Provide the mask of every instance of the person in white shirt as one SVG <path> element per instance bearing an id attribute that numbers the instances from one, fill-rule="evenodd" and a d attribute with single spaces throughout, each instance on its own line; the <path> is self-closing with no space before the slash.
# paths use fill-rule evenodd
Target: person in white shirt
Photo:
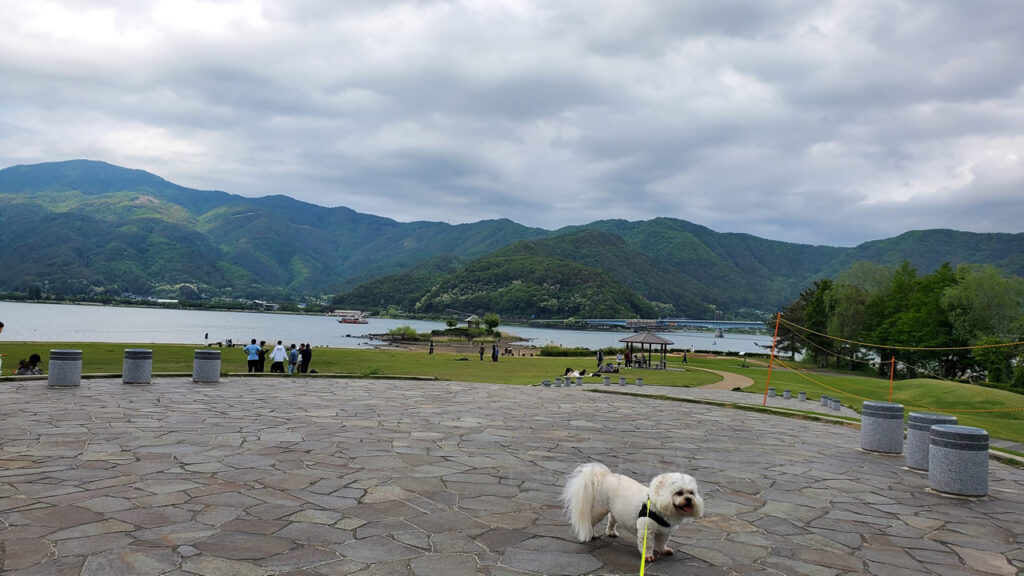
<path id="1" fill-rule="evenodd" d="M 287 352 L 280 339 L 277 344 L 270 354 L 271 363 L 270 372 L 273 373 L 285 373 L 284 364 L 287 359 Z"/>

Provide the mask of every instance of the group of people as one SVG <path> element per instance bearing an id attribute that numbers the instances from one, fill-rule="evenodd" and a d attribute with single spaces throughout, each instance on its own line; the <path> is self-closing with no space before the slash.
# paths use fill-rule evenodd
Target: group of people
<path id="1" fill-rule="evenodd" d="M 38 353 L 33 353 L 27 359 L 20 359 L 18 363 L 18 367 L 11 372 L 15 375 L 40 375 L 44 373 L 42 369 L 38 366 L 41 362 L 41 357 Z M 0 321 L 0 333 L 2 333 L 4 328 L 4 323 Z"/>
<path id="2" fill-rule="evenodd" d="M 499 352 L 496 344 L 492 345 L 491 358 L 493 362 L 497 362 L 499 357 Z M 485 349 L 485 345 L 480 345 L 479 349 L 479 353 L 480 361 L 484 360 Z"/>
<path id="3" fill-rule="evenodd" d="M 254 337 L 249 344 L 242 349 L 247 358 L 248 373 L 261 373 L 265 371 L 265 365 L 268 355 L 271 363 L 270 373 L 284 373 L 287 364 L 287 374 L 308 373 L 312 355 L 312 349 L 310 344 L 304 343 L 297 345 L 293 343 L 289 347 L 285 347 L 280 339 L 278 340 L 276 346 L 268 351 L 266 347 L 266 341 L 260 341 L 258 345 Z"/>

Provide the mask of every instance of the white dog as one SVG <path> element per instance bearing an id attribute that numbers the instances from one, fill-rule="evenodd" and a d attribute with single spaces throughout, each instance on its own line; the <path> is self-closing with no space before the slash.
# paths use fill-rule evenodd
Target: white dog
<path id="1" fill-rule="evenodd" d="M 562 501 L 575 533 L 582 543 L 595 538 L 594 525 L 607 515 L 608 521 L 605 533 L 611 537 L 617 537 L 616 524 L 636 527 L 638 549 L 648 561 L 655 561 L 655 551 L 663 555 L 670 555 L 674 552 L 667 545 L 671 530 L 685 518 L 699 518 L 703 516 L 703 501 L 694 478 L 683 473 L 667 473 L 656 476 L 648 487 L 626 476 L 614 473 L 601 463 L 591 463 L 578 466 L 565 484 L 562 494 Z M 649 542 L 645 550 L 644 541 L 645 531 Z"/>

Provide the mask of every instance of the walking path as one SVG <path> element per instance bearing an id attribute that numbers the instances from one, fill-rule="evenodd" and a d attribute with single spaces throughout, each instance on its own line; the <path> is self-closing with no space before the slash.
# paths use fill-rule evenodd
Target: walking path
<path id="1" fill-rule="evenodd" d="M 1016 574 L 1024 568 L 1024 470 L 991 461 L 989 497 L 975 499 L 953 498 L 929 491 L 927 476 L 904 468 L 902 458 L 861 452 L 856 429 L 718 407 L 591 391 L 583 387 L 553 388 L 449 382 L 233 377 L 214 385 L 195 385 L 187 378 L 159 378 L 150 386 L 124 386 L 119 379 L 84 380 L 78 388 L 50 389 L 39 381 L 5 383 L 0 389 L 0 571 L 9 576 L 169 576 L 338 575 L 497 576 L 638 574 L 640 565 L 632 536 L 581 543 L 573 541 L 558 499 L 562 484 L 575 465 L 594 460 L 644 481 L 664 471 L 682 470 L 698 478 L 706 501 L 706 517 L 678 527 L 672 538 L 677 554 L 647 565 L 648 575 L 914 575 Z M 756 395 L 700 389 L 692 394 Z M 646 386 L 642 391 L 687 393 L 682 390 Z"/>

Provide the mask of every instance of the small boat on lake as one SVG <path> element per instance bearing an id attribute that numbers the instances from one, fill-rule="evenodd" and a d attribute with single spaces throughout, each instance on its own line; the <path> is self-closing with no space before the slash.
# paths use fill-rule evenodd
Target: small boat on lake
<path id="1" fill-rule="evenodd" d="M 338 322 L 346 324 L 367 324 L 368 322 L 364 317 L 360 316 L 345 316 L 338 318 Z"/>
<path id="2" fill-rule="evenodd" d="M 357 310 L 335 310 L 328 315 L 337 317 L 337 321 L 340 323 L 349 324 L 367 324 L 368 322 L 364 316 L 364 312 Z"/>

